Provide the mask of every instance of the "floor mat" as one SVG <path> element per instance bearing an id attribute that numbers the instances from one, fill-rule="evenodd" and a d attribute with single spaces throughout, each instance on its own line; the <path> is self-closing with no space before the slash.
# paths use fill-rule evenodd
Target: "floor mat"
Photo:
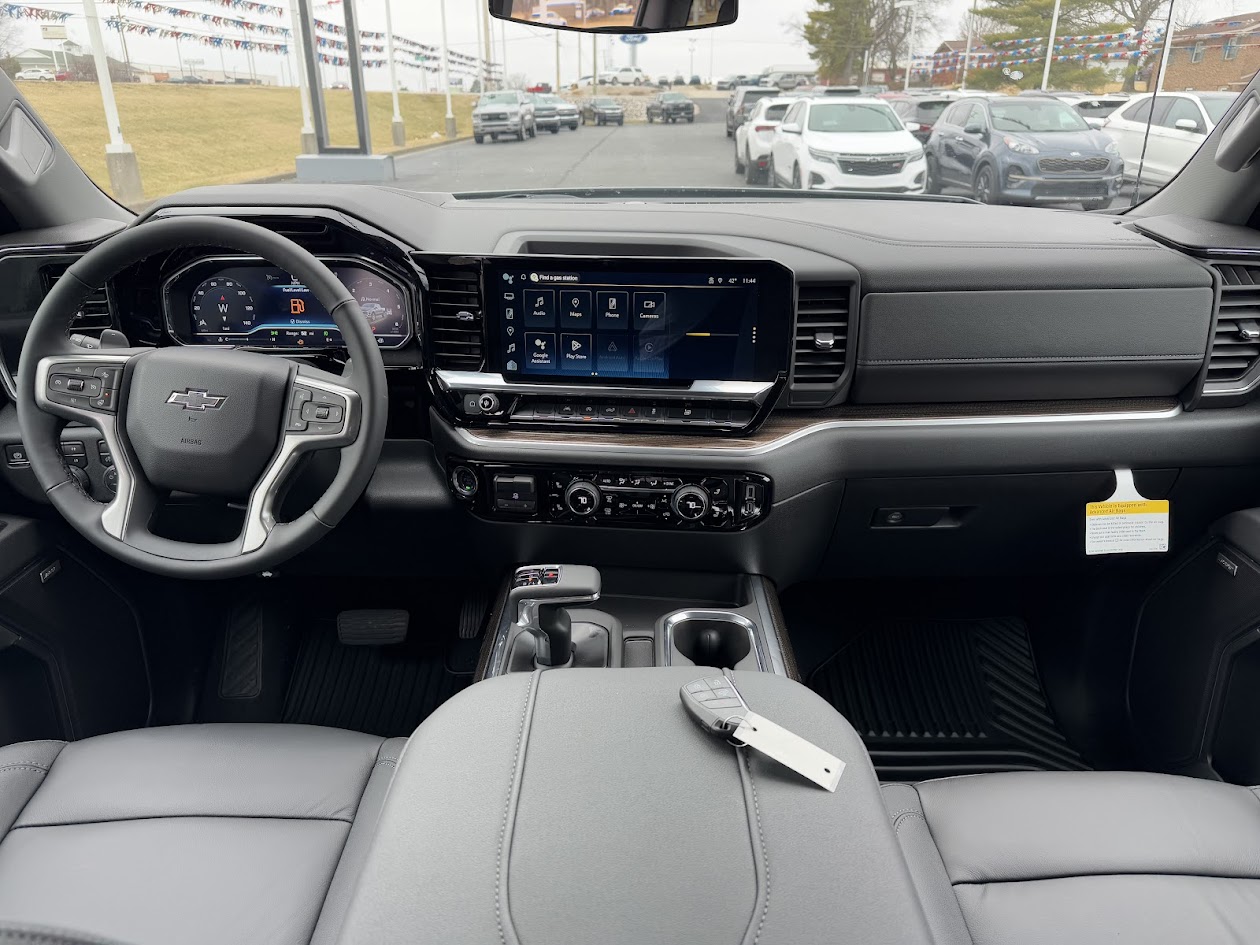
<path id="1" fill-rule="evenodd" d="M 1024 622 L 1008 619 L 915 620 L 874 624 L 822 663 L 809 677 L 809 685 L 845 716 L 864 739 L 881 780 L 914 780 L 993 771 L 1032 770 L 1079 770 L 1087 767 L 1059 730 L 1043 693 Z"/>
<path id="2" fill-rule="evenodd" d="M 418 645 L 408 642 L 391 646 L 346 646 L 339 642 L 334 621 L 328 620 L 313 628 L 303 637 L 285 701 L 282 721 L 347 729 L 383 736 L 407 736 L 439 705 L 472 681 L 470 675 L 449 672 L 446 648 Z"/>

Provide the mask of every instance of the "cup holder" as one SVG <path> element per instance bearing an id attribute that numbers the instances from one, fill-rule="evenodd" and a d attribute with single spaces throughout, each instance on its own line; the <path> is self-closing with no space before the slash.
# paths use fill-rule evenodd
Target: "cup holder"
<path id="1" fill-rule="evenodd" d="M 756 627 L 752 622 L 737 614 L 716 611 L 712 612 L 684 612 L 670 616 L 666 621 L 667 645 L 697 666 L 706 666 L 725 669 L 734 669 L 752 654 Z"/>

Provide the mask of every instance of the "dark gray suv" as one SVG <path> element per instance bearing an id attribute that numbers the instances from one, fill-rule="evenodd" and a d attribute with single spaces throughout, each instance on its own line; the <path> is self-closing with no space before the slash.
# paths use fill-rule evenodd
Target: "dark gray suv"
<path id="1" fill-rule="evenodd" d="M 969 189 L 980 202 L 1035 205 L 1080 203 L 1087 209 L 1103 209 L 1118 193 L 1125 165 L 1114 142 L 1104 133 L 1091 128 L 1071 106 L 1052 98 L 1005 97 L 975 98 L 956 101 L 942 114 L 925 146 L 929 176 L 929 193 L 947 186 Z"/>

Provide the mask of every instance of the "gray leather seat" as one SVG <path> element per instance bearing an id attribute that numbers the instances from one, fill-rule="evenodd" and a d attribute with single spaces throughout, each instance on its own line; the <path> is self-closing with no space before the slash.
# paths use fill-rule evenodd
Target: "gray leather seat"
<path id="1" fill-rule="evenodd" d="M 302 945 L 334 941 L 404 741 L 301 725 L 181 725 L 120 733 L 69 743 L 45 740 L 0 748 L 0 923 L 21 923 L 82 931 L 136 945 Z"/>
<path id="2" fill-rule="evenodd" d="M 1155 945 L 1260 942 L 1260 800 L 1255 789 L 1168 775 L 1110 772 L 992 774 L 884 787 L 885 801 L 936 940 L 947 945 L 967 943 Z"/>

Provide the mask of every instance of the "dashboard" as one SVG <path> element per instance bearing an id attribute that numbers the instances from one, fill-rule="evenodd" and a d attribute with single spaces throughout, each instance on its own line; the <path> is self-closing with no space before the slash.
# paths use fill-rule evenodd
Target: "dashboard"
<path id="1" fill-rule="evenodd" d="M 1260 251 L 1222 257 L 1169 244 L 1177 233 L 1105 216 L 905 201 L 472 199 L 368 187 L 253 186 L 210 189 L 170 198 L 150 211 L 153 218 L 198 213 L 237 216 L 281 231 L 327 262 L 357 299 L 380 345 L 390 389 L 388 438 L 365 504 L 377 514 L 360 550 L 372 561 L 378 540 L 400 555 L 412 554 L 421 511 L 450 551 L 429 566 L 457 569 L 457 555 L 612 560 L 634 567 L 645 552 L 677 567 L 731 567 L 788 578 L 821 570 L 912 567 L 920 547 L 962 565 L 977 548 L 1007 548 L 1027 529 L 1050 528 L 1036 548 L 1075 548 L 1074 515 L 1036 523 L 1037 510 L 1105 499 L 1115 464 L 1132 462 L 1147 493 L 1161 495 L 1143 476 L 1213 463 L 1242 471 L 1260 462 L 1259 346 L 1229 320 L 1254 284 L 1226 267 L 1260 272 Z M 99 301 L 133 344 L 254 348 L 340 370 L 345 358 L 339 336 L 302 285 L 266 262 L 210 246 L 182 249 L 119 275 Z M 75 259 L 76 247 L 58 252 L 0 253 L 0 276 L 14 291 L 0 303 L 0 346 L 11 361 L 54 267 Z M 98 456 L 88 441 L 67 462 L 87 468 L 97 493 Z M 635 529 L 630 544 L 607 543 L 609 529 Z M 1248 488 L 1235 483 L 1207 490 L 1223 500 Z"/>
<path id="2" fill-rule="evenodd" d="M 307 287 L 285 271 L 256 258 L 219 256 L 201 258 L 170 275 L 162 288 L 165 324 L 171 338 L 180 344 L 283 350 L 324 350 L 342 347 L 342 337 L 331 317 Z M 375 265 L 363 260 L 331 258 L 324 259 L 357 301 L 381 348 L 397 349 L 406 345 L 413 336 L 413 306 L 410 289 Z"/>

